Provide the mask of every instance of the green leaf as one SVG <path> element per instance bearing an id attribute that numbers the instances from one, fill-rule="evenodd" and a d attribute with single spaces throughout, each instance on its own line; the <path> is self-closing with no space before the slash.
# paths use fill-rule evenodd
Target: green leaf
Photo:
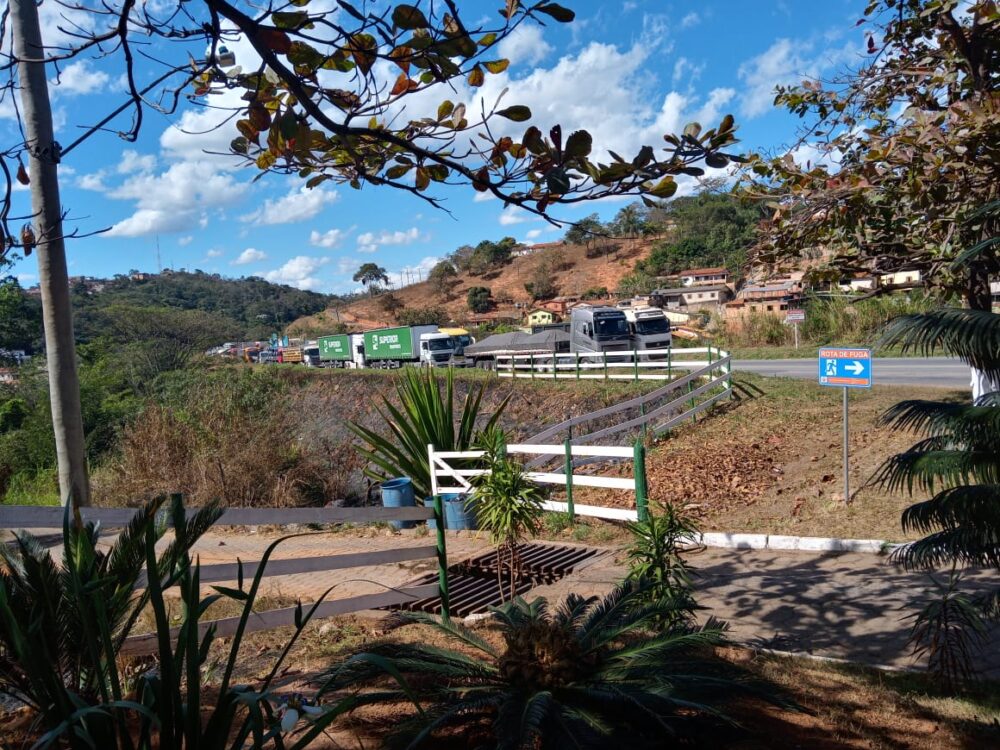
<path id="1" fill-rule="evenodd" d="M 394 180 L 398 179 L 407 174 L 413 167 L 409 165 L 397 165 L 386 170 L 385 175 L 386 179 Z"/>
<path id="2" fill-rule="evenodd" d="M 575 18 L 575 12 L 555 3 L 547 3 L 542 5 L 537 6 L 535 10 L 550 16 L 555 20 L 562 23 L 567 23 L 572 22 Z"/>
<path id="3" fill-rule="evenodd" d="M 705 156 L 704 162 L 707 166 L 713 168 L 723 168 L 729 165 L 729 159 L 724 154 L 716 153 L 710 153 Z"/>
<path id="4" fill-rule="evenodd" d="M 416 171 L 415 184 L 417 190 L 421 191 L 426 189 L 430 182 L 430 173 L 425 167 L 418 167 Z"/>
<path id="5" fill-rule="evenodd" d="M 718 128 L 718 132 L 721 133 L 729 131 L 733 129 L 734 125 L 734 117 L 730 114 L 725 115 Z"/>
<path id="6" fill-rule="evenodd" d="M 559 169 L 553 169 L 546 176 L 546 181 L 547 187 L 550 192 L 562 195 L 569 192 L 571 187 L 569 178 L 565 170 Z"/>
<path id="7" fill-rule="evenodd" d="M 249 597 L 247 592 L 243 590 L 220 586 L 212 586 L 213 589 L 219 593 L 231 599 L 242 601 L 246 601 Z"/>
<path id="8" fill-rule="evenodd" d="M 398 28 L 406 30 L 422 29 L 428 27 L 428 22 L 424 14 L 417 7 L 409 5 L 399 5 L 393 10 L 392 17 L 394 25 Z"/>
<path id="9" fill-rule="evenodd" d="M 298 121 L 293 110 L 288 109 L 284 114 L 279 121 L 279 129 L 282 136 L 286 141 L 296 137 L 298 129 Z"/>
<path id="10" fill-rule="evenodd" d="M 478 42 L 479 45 L 485 47 L 490 45 L 494 43 L 497 38 L 497 34 L 494 32 L 490 32 L 482 37 Z"/>
<path id="11" fill-rule="evenodd" d="M 649 192 L 652 195 L 659 198 L 668 198 L 673 196 L 676 192 L 678 187 L 673 177 L 667 176 L 654 186 Z"/>
<path id="12" fill-rule="evenodd" d="M 530 119 L 532 115 L 530 108 L 523 105 L 515 105 L 498 111 L 497 110 L 496 114 L 516 122 L 522 122 Z M 524 145 L 528 145 L 526 140 Z M 531 149 L 530 144 L 527 148 Z"/>
<path id="13" fill-rule="evenodd" d="M 565 154 L 567 158 L 583 157 L 587 156 L 591 153 L 592 145 L 592 138 L 588 131 L 581 130 L 572 132 L 566 141 Z"/>
<path id="14" fill-rule="evenodd" d="M 271 18 L 276 28 L 292 30 L 297 30 L 309 25 L 309 16 L 307 12 L 303 11 L 295 11 L 293 12 L 275 12 L 271 14 Z"/>
<path id="15" fill-rule="evenodd" d="M 701 128 L 700 124 L 696 122 L 692 122 L 685 127 L 683 131 L 683 135 L 692 138 L 697 138 L 701 132 Z"/>
<path id="16" fill-rule="evenodd" d="M 501 59 L 494 61 L 485 61 L 483 64 L 490 73 L 499 74 L 508 69 L 509 65 L 509 59 Z"/>
<path id="17" fill-rule="evenodd" d="M 544 141 L 540 130 L 536 126 L 531 126 L 526 130 L 522 140 L 523 145 L 532 153 L 536 155 L 541 155 L 548 152 L 548 148 Z"/>
<path id="18" fill-rule="evenodd" d="M 232 140 L 230 144 L 231 151 L 245 155 L 248 151 L 248 138 L 241 136 Z"/>
<path id="19" fill-rule="evenodd" d="M 485 75 L 480 65 L 477 64 L 469 74 L 468 77 L 468 84 L 473 87 L 477 87 L 482 86 L 485 81 Z"/>
<path id="20" fill-rule="evenodd" d="M 454 110 L 454 104 L 449 100 L 444 100 L 439 106 L 437 112 L 437 119 L 439 122 L 447 118 Z"/>

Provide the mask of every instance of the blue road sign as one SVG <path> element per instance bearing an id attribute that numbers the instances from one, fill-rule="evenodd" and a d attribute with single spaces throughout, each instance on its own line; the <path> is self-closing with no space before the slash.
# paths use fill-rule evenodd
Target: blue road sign
<path id="1" fill-rule="evenodd" d="M 819 350 L 818 365 L 819 384 L 826 386 L 857 388 L 870 388 L 872 384 L 872 357 L 870 349 L 839 348 L 824 348 Z"/>

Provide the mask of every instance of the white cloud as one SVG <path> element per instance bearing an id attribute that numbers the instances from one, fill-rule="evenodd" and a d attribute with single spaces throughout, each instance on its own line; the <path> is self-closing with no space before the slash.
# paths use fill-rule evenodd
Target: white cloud
<path id="1" fill-rule="evenodd" d="M 321 280 L 314 275 L 320 268 L 330 262 L 330 258 L 324 257 L 296 256 L 277 269 L 264 273 L 262 278 L 273 283 L 285 284 L 305 290 L 314 290 L 322 284 Z"/>
<path id="2" fill-rule="evenodd" d="M 499 223 L 503 226 L 511 226 L 529 221 L 529 216 L 523 213 L 518 212 L 514 209 L 509 209 L 502 212 L 499 217 Z"/>
<path id="3" fill-rule="evenodd" d="M 513 65 L 534 65 L 541 61 L 552 51 L 552 47 L 544 38 L 542 29 L 537 25 L 522 24 L 498 44 L 498 56 L 510 60 Z"/>
<path id="4" fill-rule="evenodd" d="M 357 251 L 365 253 L 375 252 L 380 246 L 403 245 L 408 245 L 418 241 L 426 241 L 428 236 L 421 233 L 416 226 L 409 229 L 392 231 L 382 230 L 378 232 L 366 232 L 359 235 L 357 239 Z"/>
<path id="5" fill-rule="evenodd" d="M 326 248 L 331 248 L 339 246 L 350 231 L 346 231 L 338 228 L 334 228 L 322 233 L 316 230 L 311 230 L 309 241 L 311 245 Z"/>
<path id="6" fill-rule="evenodd" d="M 91 61 L 84 59 L 66 66 L 61 71 L 57 78 L 53 79 L 49 82 L 55 93 L 70 96 L 87 94 L 106 87 L 110 79 L 108 74 L 92 67 Z"/>
<path id="7" fill-rule="evenodd" d="M 105 174 L 103 170 L 94 173 L 86 174 L 79 177 L 76 182 L 77 186 L 82 189 L 103 192 L 108 189 L 104 182 Z"/>
<path id="8" fill-rule="evenodd" d="M 495 197 L 492 193 L 488 192 L 476 192 L 472 201 L 476 203 L 484 202 L 495 199 Z"/>
<path id="9" fill-rule="evenodd" d="M 143 155 L 132 149 L 127 149 L 123 151 L 121 159 L 115 170 L 120 174 L 130 174 L 134 172 L 149 172 L 155 168 L 157 161 L 155 156 L 150 154 Z"/>
<path id="10" fill-rule="evenodd" d="M 186 235 L 188 236 L 180 237 L 177 242 L 180 246 L 184 247 L 188 245 L 193 241 L 194 237 L 191 235 Z"/>
<path id="11" fill-rule="evenodd" d="M 212 259 L 221 257 L 224 254 L 222 250 L 218 249 L 209 249 L 206 254 L 206 258 Z"/>
<path id="12" fill-rule="evenodd" d="M 267 259 L 267 254 L 254 248 L 246 248 L 235 260 L 231 261 L 231 265 L 245 265 L 263 261 Z"/>
<path id="13" fill-rule="evenodd" d="M 742 64 L 738 70 L 738 75 L 743 84 L 743 93 L 741 97 L 741 111 L 745 117 L 750 118 L 764 114 L 772 108 L 775 95 L 775 88 L 780 85 L 786 86 L 796 84 L 805 79 L 816 79 L 824 71 L 849 62 L 857 57 L 860 48 L 852 44 L 848 44 L 841 48 L 825 49 L 816 54 L 813 42 L 782 38 L 775 41 L 766 51 Z"/>
<path id="14" fill-rule="evenodd" d="M 542 229 L 531 229 L 526 234 L 526 239 L 530 240 L 534 240 L 542 234 Z"/>
<path id="15" fill-rule="evenodd" d="M 692 28 L 700 23 L 701 19 L 700 15 L 696 11 L 691 11 L 683 17 L 680 23 L 680 28 L 685 29 Z"/>
<path id="16" fill-rule="evenodd" d="M 267 199 L 260 208 L 241 217 L 241 221 L 262 225 L 272 225 L 301 222 L 313 218 L 319 214 L 325 206 L 338 200 L 338 193 L 322 186 L 312 189 L 303 186 L 292 189 L 288 194 L 277 199 Z"/>
<path id="17" fill-rule="evenodd" d="M 233 204 L 241 200 L 247 188 L 230 174 L 219 170 L 212 160 L 186 161 L 173 164 L 162 173 L 145 172 L 129 177 L 118 186 L 107 190 L 106 194 L 111 198 L 135 201 L 137 208 L 131 216 L 115 224 L 106 236 L 131 237 L 186 230 L 198 225 L 204 227 L 208 222 L 207 211 Z"/>
<path id="18" fill-rule="evenodd" d="M 736 91 L 731 88 L 716 88 L 711 91 L 707 99 L 695 115 L 695 119 L 699 122 L 704 123 L 714 123 L 718 122 L 726 106 L 731 102 L 736 95 Z"/>

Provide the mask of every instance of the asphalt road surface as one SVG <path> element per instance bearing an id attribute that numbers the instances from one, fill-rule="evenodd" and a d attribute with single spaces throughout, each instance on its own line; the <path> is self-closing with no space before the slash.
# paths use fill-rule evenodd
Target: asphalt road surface
<path id="1" fill-rule="evenodd" d="M 943 387 L 969 390 L 971 378 L 969 367 L 956 358 L 883 358 L 875 357 L 873 363 L 874 385 L 909 385 Z M 734 369 L 770 376 L 778 376 L 818 380 L 818 364 L 816 358 L 803 359 L 749 360 L 734 360 Z"/>

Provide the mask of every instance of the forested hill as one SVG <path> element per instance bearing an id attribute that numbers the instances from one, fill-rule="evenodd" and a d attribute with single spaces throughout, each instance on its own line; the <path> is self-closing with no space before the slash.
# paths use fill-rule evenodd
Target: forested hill
<path id="1" fill-rule="evenodd" d="M 102 312 L 113 307 L 153 307 L 207 312 L 229 322 L 234 332 L 248 338 L 262 337 L 273 331 L 281 331 L 289 322 L 324 309 L 335 300 L 331 296 L 271 283 L 257 277 L 231 279 L 198 271 L 118 276 L 110 280 L 74 280 L 71 286 L 76 326 L 77 338 L 82 341 L 90 340 L 102 333 Z"/>

